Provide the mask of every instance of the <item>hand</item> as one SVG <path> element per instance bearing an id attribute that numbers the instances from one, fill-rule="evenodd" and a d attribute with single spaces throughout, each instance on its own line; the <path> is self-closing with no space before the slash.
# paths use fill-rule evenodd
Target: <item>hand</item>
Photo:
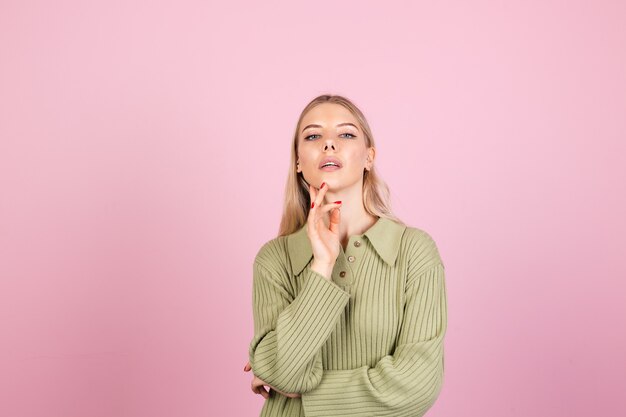
<path id="1" fill-rule="evenodd" d="M 281 394 L 290 398 L 298 398 L 302 396 L 298 393 L 286 393 L 278 390 L 272 386 L 268 384 L 253 374 L 254 378 L 253 378 L 251 386 L 254 393 L 262 395 L 265 399 L 269 399 L 269 391 L 270 390 L 266 391 L 264 386 L 267 385 L 271 389 Z M 251 370 L 251 367 L 248 361 L 244 368 L 244 371 L 247 372 Z"/>
<path id="2" fill-rule="evenodd" d="M 332 267 L 335 263 L 340 251 L 339 225 L 340 223 L 340 203 L 330 203 L 322 205 L 328 187 L 324 182 L 319 190 L 311 185 L 309 187 L 310 199 L 314 203 L 314 207 L 310 209 L 307 221 L 307 234 L 310 241 L 314 257 L 314 263 L 325 266 L 325 269 L 332 273 Z M 328 211 L 329 213 L 329 227 L 326 226 L 323 219 Z"/>

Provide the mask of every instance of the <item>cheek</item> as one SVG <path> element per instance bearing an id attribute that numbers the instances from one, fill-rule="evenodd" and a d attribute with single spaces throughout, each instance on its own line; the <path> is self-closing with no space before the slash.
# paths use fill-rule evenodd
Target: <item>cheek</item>
<path id="1" fill-rule="evenodd" d="M 360 172 L 365 165 L 365 162 L 368 156 L 359 149 L 349 153 L 346 156 L 346 161 L 348 161 L 350 166 L 349 165 L 350 170 L 358 171 Z"/>
<path id="2" fill-rule="evenodd" d="M 311 158 L 301 157 L 299 159 L 300 163 L 299 164 L 300 173 L 303 174 L 308 173 L 306 174 L 311 175 L 315 170 L 314 162 Z"/>
<path id="3" fill-rule="evenodd" d="M 317 160 L 319 160 L 319 153 L 305 148 L 308 147 L 304 146 L 299 149 L 299 155 L 298 159 L 302 168 L 307 167 L 305 168 L 310 168 L 315 166 Z"/>
<path id="4" fill-rule="evenodd" d="M 311 168 L 313 163 L 313 159 L 309 157 L 305 156 L 302 156 L 299 158 L 301 170 L 302 169 L 309 169 Z"/>

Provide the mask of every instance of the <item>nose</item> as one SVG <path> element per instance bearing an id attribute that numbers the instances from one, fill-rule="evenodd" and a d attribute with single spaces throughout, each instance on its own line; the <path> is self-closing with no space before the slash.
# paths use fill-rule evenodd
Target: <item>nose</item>
<path id="1" fill-rule="evenodd" d="M 335 143 L 330 142 L 326 142 L 324 146 L 324 151 L 328 150 L 330 146 L 333 150 L 336 150 L 334 144 Z"/>

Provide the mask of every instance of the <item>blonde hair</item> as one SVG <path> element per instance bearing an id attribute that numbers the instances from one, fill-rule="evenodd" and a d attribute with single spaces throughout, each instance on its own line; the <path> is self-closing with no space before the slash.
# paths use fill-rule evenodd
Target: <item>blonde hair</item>
<path id="1" fill-rule="evenodd" d="M 298 134 L 301 122 L 306 113 L 314 107 L 323 103 L 333 103 L 341 105 L 351 112 L 357 120 L 364 134 L 366 147 L 375 147 L 375 142 L 366 118 L 357 106 L 347 98 L 337 95 L 324 94 L 317 97 L 308 103 L 301 113 L 296 125 L 291 152 L 291 160 L 285 190 L 285 197 L 282 218 L 280 224 L 278 236 L 288 235 L 297 231 L 307 222 L 308 215 L 310 208 L 310 197 L 307 183 L 302 173 L 298 173 L 296 166 L 298 146 Z M 366 211 L 372 215 L 387 218 L 404 225 L 406 224 L 392 213 L 389 188 L 377 173 L 374 165 L 369 171 L 364 169 L 363 190 L 363 202 Z"/>

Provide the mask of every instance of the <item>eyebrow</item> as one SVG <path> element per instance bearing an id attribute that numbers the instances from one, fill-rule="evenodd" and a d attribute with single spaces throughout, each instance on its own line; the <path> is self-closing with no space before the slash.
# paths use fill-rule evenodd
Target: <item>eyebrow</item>
<path id="1" fill-rule="evenodd" d="M 322 126 L 317 124 L 310 124 L 303 128 L 301 134 L 305 130 L 309 128 L 316 127 L 322 128 Z M 357 129 L 357 131 L 359 130 L 357 126 L 352 123 L 346 122 L 345 123 L 341 123 L 336 125 L 336 127 L 338 127 L 346 125 L 350 125 Z"/>

